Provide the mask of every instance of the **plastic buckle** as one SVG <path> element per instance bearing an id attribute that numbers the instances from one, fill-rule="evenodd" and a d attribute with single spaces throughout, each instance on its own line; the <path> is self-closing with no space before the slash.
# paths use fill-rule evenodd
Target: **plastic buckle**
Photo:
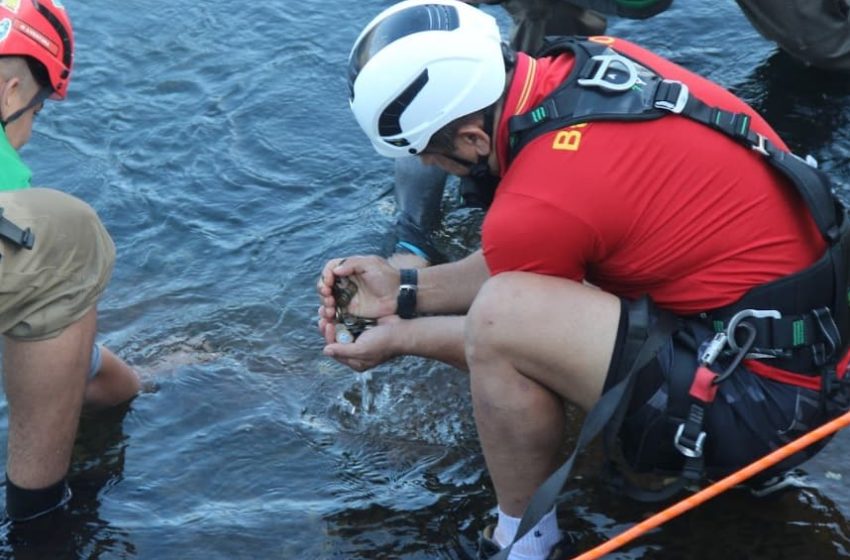
<path id="1" fill-rule="evenodd" d="M 21 246 L 29 250 L 33 249 L 35 239 L 30 227 L 28 227 L 21 232 L 21 236 L 20 240 Z"/>
<path id="2" fill-rule="evenodd" d="M 819 164 L 816 158 L 815 158 L 810 154 L 808 154 L 803 161 L 808 165 L 814 169 L 818 169 L 819 165 Z"/>
<path id="3" fill-rule="evenodd" d="M 663 109 L 676 114 L 682 113 L 689 97 L 689 89 L 684 83 L 674 80 L 662 80 L 659 86 L 664 85 L 668 86 L 666 91 L 670 91 L 673 88 L 679 87 L 675 102 L 668 99 L 661 99 L 654 102 L 654 106 L 657 108 Z"/>
<path id="4" fill-rule="evenodd" d="M 759 133 L 754 133 L 758 139 L 758 143 L 751 146 L 753 150 L 758 152 L 767 157 L 771 156 L 766 147 L 767 145 L 767 140 L 765 136 Z"/>
<path id="5" fill-rule="evenodd" d="M 703 447 L 706 436 L 704 431 L 700 432 L 692 448 L 685 445 L 681 440 L 682 436 L 684 435 L 685 423 L 681 423 L 678 428 L 674 438 L 674 446 L 683 456 L 690 458 L 698 458 L 702 456 L 703 452 Z"/>
<path id="6" fill-rule="evenodd" d="M 630 89 L 638 82 L 638 71 L 634 62 L 621 55 L 615 53 L 613 54 L 602 54 L 593 56 L 591 60 L 599 63 L 591 78 L 581 78 L 576 81 L 580 86 L 587 87 L 598 87 L 605 90 L 614 91 L 625 91 Z M 618 69 L 623 70 L 628 74 L 627 80 L 620 82 L 614 81 L 619 75 Z M 607 73 L 611 70 L 610 74 Z"/>
<path id="7" fill-rule="evenodd" d="M 767 318 L 780 319 L 782 316 L 778 310 L 768 310 L 744 309 L 735 314 L 730 320 L 725 334 L 727 338 L 730 349 L 736 352 L 741 349 L 738 345 L 735 339 L 735 332 L 739 324 L 743 319 L 750 318 Z"/>

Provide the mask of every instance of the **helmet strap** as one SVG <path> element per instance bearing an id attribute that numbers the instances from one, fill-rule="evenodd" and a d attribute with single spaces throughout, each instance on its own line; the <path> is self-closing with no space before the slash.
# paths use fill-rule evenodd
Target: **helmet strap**
<path id="1" fill-rule="evenodd" d="M 15 112 L 7 118 L 0 117 L 0 127 L 1 125 L 4 131 L 7 125 L 15 121 L 28 111 L 45 101 L 52 93 L 52 88 L 42 87 L 33 97 L 29 103 L 24 107 Z"/>

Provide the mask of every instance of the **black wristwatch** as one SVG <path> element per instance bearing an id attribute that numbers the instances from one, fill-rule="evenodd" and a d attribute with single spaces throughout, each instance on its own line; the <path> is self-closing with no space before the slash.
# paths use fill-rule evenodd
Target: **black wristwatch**
<path id="1" fill-rule="evenodd" d="M 417 289 L 417 282 L 418 278 L 417 269 L 400 269 L 400 284 L 397 299 L 397 314 L 403 319 L 410 319 L 416 317 Z"/>

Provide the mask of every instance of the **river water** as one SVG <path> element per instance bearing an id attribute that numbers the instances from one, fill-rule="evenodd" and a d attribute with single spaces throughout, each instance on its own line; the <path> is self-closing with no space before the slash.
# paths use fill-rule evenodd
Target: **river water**
<path id="1" fill-rule="evenodd" d="M 51 534 L 18 542 L 4 526 L 0 532 L 1 558 L 80 559 L 457 559 L 473 557 L 477 532 L 492 519 L 494 501 L 476 438 L 465 375 L 447 366 L 404 357 L 361 375 L 323 357 L 317 331 L 315 279 L 326 258 L 380 248 L 393 218 L 390 162 L 375 155 L 348 112 L 345 79 L 347 52 L 361 27 L 389 1 L 171 2 L 163 0 L 68 1 L 79 48 L 69 99 L 44 109 L 24 156 L 34 170 L 35 184 L 61 188 L 95 206 L 116 241 L 119 256 L 113 280 L 100 305 L 100 339 L 145 373 L 149 388 L 126 408 L 83 417 L 71 474 L 75 496 L 70 520 Z M 798 152 L 812 154 L 844 184 L 848 180 L 850 81 L 801 67 L 755 33 L 732 0 L 677 0 L 668 12 L 645 22 L 611 21 L 608 32 L 637 41 L 723 84 L 757 107 Z M 808 486 L 765 502 L 740 492 L 724 495 L 625 547 L 613 559 L 782 559 L 850 557 L 850 492 L 844 485 L 850 434 L 842 434 L 802 472 Z M 591 460 L 583 462 L 558 515 L 587 549 L 654 512 L 654 507 L 632 503 L 604 489 Z M 445 248 L 456 257 L 476 246 L 479 213 L 457 207 L 451 192 L 446 197 Z M 0 462 L 5 461 L 7 406 L 0 401 Z M 503 12 L 488 8 L 508 28 Z"/>

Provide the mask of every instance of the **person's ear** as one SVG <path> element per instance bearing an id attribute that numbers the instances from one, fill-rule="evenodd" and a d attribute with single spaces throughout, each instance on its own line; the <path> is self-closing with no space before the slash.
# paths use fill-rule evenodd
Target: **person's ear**
<path id="1" fill-rule="evenodd" d="M 486 156 L 490 154 L 491 148 L 491 138 L 484 130 L 481 123 L 470 123 L 460 127 L 457 133 L 457 141 L 460 146 L 472 146 L 479 156 Z"/>
<path id="2" fill-rule="evenodd" d="M 8 113 L 10 107 L 16 103 L 15 99 L 21 86 L 21 80 L 16 76 L 3 81 L 0 87 L 0 104 L 2 104 L 3 114 Z"/>

